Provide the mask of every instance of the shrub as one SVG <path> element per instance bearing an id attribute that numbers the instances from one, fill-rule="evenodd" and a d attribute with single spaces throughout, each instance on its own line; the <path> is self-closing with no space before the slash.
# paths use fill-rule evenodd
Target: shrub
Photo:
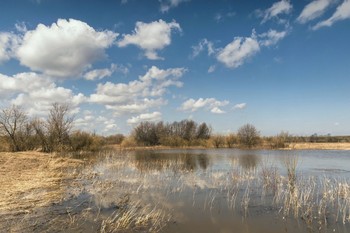
<path id="1" fill-rule="evenodd" d="M 254 126 L 250 124 L 245 124 L 247 125 L 244 125 L 238 129 L 238 133 L 237 134 L 239 142 L 242 146 L 246 147 L 251 148 L 259 144 L 260 140 L 260 134 Z"/>
<path id="2" fill-rule="evenodd" d="M 227 135 L 225 139 L 227 147 L 231 148 L 235 146 L 233 145 L 236 145 L 238 141 L 238 139 L 236 135 L 231 133 L 232 134 Z"/>
<path id="3" fill-rule="evenodd" d="M 211 138 L 213 146 L 216 148 L 219 148 L 224 146 L 225 144 L 225 137 L 221 135 L 213 135 Z"/>

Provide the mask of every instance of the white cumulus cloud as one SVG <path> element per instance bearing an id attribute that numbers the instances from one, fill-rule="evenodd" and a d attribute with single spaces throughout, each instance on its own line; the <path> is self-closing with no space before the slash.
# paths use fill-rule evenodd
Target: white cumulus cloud
<path id="1" fill-rule="evenodd" d="M 328 27 L 332 26 L 335 22 L 347 19 L 350 19 L 350 0 L 344 0 L 342 4 L 338 6 L 336 10 L 333 15 L 329 18 L 316 24 L 316 25 L 311 29 L 316 30 L 322 27 Z"/>
<path id="2" fill-rule="evenodd" d="M 167 104 L 167 101 L 161 97 L 168 91 L 168 88 L 172 86 L 176 87 L 180 87 L 184 84 L 178 80 L 186 71 L 184 68 L 160 69 L 154 66 L 152 66 L 144 76 L 140 76 L 138 80 L 134 80 L 127 83 L 117 83 L 107 82 L 103 84 L 98 84 L 96 92 L 90 96 L 89 101 L 93 103 L 103 104 L 107 109 L 111 109 L 117 114 L 138 113 Z"/>
<path id="3" fill-rule="evenodd" d="M 124 34 L 122 39 L 118 43 L 118 47 L 125 47 L 129 45 L 135 45 L 144 50 L 145 55 L 148 59 L 152 60 L 163 59 L 163 58 L 158 56 L 157 51 L 162 49 L 171 44 L 171 32 L 174 30 L 182 31 L 180 25 L 174 21 L 168 23 L 160 19 L 160 20 L 149 23 L 137 22 L 133 34 Z"/>
<path id="4" fill-rule="evenodd" d="M 205 98 L 207 99 L 200 98 L 197 100 L 191 98 L 182 103 L 181 108 L 180 106 L 179 110 L 184 111 L 188 111 L 193 112 L 197 111 L 201 109 L 209 110 L 213 113 L 220 114 L 225 113 L 224 111 L 219 108 L 229 104 L 229 101 L 225 100 L 223 101 L 219 101 L 214 98 Z"/>
<path id="5" fill-rule="evenodd" d="M 160 121 L 162 118 L 162 114 L 159 112 L 155 112 L 151 113 L 147 113 L 141 114 L 137 116 L 131 118 L 127 120 L 127 123 L 131 125 L 137 124 L 144 121 Z"/>
<path id="6" fill-rule="evenodd" d="M 297 22 L 302 23 L 302 24 L 312 20 L 322 15 L 325 11 L 331 4 L 335 2 L 335 0 L 314 0 L 305 6 L 300 15 L 298 16 L 297 21 Z"/>
<path id="7" fill-rule="evenodd" d="M 28 30 L 24 35 L 23 40 L 17 51 L 17 56 L 21 64 L 26 66 L 35 71 L 39 71 L 51 76 L 65 78 L 69 77 L 80 76 L 82 72 L 91 66 L 93 62 L 106 57 L 105 50 L 113 44 L 118 34 L 108 30 L 102 31 L 97 31 L 86 23 L 78 20 L 72 19 L 67 20 L 63 19 L 58 19 L 58 21 L 50 26 L 40 24 L 33 30 Z"/>
<path id="8" fill-rule="evenodd" d="M 72 90 L 58 86 L 48 78 L 48 77 L 31 72 L 32 73 L 20 73 L 13 76 L 8 76 L 0 74 L 0 95 L 3 101 L 7 101 L 13 104 L 24 106 L 24 108 L 28 111 L 30 115 L 43 114 L 47 113 L 53 103 L 58 102 L 67 103 L 71 105 L 73 111 L 77 109 L 80 104 L 86 101 L 86 97 L 81 93 L 75 94 Z"/>
<path id="9" fill-rule="evenodd" d="M 253 33 L 251 37 L 235 37 L 233 41 L 220 50 L 217 55 L 217 60 L 225 65 L 230 68 L 236 68 L 242 65 L 246 60 L 254 55 L 261 50 L 260 49 L 259 43 L 254 33 Z"/>

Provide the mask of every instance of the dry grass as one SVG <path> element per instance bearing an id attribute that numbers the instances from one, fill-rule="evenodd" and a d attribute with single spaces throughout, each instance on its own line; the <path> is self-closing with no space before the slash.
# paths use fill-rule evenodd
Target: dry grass
<path id="1" fill-rule="evenodd" d="M 20 153 L 0 153 L 0 213 L 5 214 L 10 212 L 13 214 L 29 213 L 36 207 L 48 206 L 53 203 L 59 202 L 62 197 L 62 194 L 65 190 L 62 184 L 63 182 L 74 178 L 76 174 L 73 170 L 81 165 L 81 161 L 65 158 L 60 158 L 47 154 L 36 152 L 22 152 Z M 72 169 L 72 172 L 66 172 L 68 169 Z"/>
<path id="2" fill-rule="evenodd" d="M 287 149 L 295 149 L 299 150 L 303 149 L 318 150 L 350 150 L 350 143 L 291 143 L 288 147 Z"/>

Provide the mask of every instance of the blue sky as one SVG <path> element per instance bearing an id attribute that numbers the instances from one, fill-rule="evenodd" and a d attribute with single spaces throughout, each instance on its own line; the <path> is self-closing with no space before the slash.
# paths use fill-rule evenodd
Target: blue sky
<path id="1" fill-rule="evenodd" d="M 76 120 L 76 128 L 97 132 L 106 135 L 118 133 L 128 134 L 132 128 L 141 121 L 164 121 L 169 122 L 187 119 L 208 123 L 219 133 L 235 132 L 242 124 L 253 123 L 263 135 L 274 135 L 283 130 L 297 135 L 323 134 L 350 135 L 350 0 L 260 1 L 237 1 L 221 0 L 213 1 L 191 0 L 75 0 L 2 0 L 0 6 L 0 108 L 13 104 L 20 105 L 32 116 L 44 117 L 53 102 L 69 102 Z"/>

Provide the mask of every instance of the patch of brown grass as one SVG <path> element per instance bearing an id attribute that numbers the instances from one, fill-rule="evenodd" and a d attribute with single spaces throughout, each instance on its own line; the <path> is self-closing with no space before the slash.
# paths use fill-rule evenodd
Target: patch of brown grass
<path id="1" fill-rule="evenodd" d="M 59 202 L 63 197 L 65 190 L 63 182 L 76 178 L 75 168 L 79 167 L 82 163 L 81 161 L 67 158 L 60 158 L 53 155 L 36 152 L 4 153 L 0 152 L 0 214 L 18 214 L 29 213 L 36 207 L 41 207 L 50 205 L 50 204 Z"/>
<path id="2" fill-rule="evenodd" d="M 350 143 L 291 143 L 288 148 L 289 149 L 302 149 L 319 150 L 350 150 Z"/>

